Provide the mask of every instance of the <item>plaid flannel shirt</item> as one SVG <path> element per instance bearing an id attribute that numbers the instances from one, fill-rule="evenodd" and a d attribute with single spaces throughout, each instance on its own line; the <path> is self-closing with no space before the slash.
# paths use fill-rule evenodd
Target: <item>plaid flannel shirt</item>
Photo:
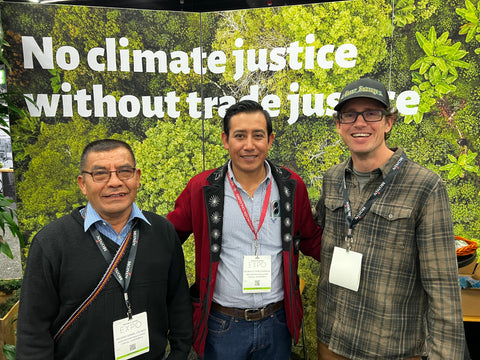
<path id="1" fill-rule="evenodd" d="M 463 359 L 464 339 L 460 292 L 453 229 L 449 201 L 444 184 L 438 175 L 410 160 L 405 162 L 392 181 L 353 230 L 353 243 L 352 250 L 363 254 L 360 283 L 358 293 L 329 283 L 328 279 L 334 246 L 345 248 L 345 236 L 347 232 L 343 198 L 343 177 L 345 173 L 353 217 L 383 180 L 404 150 L 398 149 L 385 165 L 371 173 L 370 179 L 361 192 L 356 178 L 353 174 L 351 159 L 328 170 L 324 176 L 322 196 L 317 205 L 317 221 L 323 227 L 321 267 L 318 289 L 317 332 L 318 339 L 329 346 L 330 350 L 351 359 L 401 359 L 428 354 L 430 360 Z"/>

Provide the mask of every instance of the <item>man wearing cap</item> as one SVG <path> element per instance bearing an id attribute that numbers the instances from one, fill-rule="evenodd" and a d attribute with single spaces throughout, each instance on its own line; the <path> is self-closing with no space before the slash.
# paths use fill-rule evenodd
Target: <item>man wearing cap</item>
<path id="1" fill-rule="evenodd" d="M 324 228 L 322 245 L 320 277 L 318 287 L 317 330 L 319 360 L 344 359 L 420 359 L 426 355 L 430 359 L 464 359 L 464 341 L 461 302 L 452 221 L 447 193 L 441 178 L 436 174 L 410 160 L 402 149 L 391 149 L 385 144 L 398 112 L 391 106 L 385 85 L 364 77 L 346 86 L 341 93 L 334 117 L 337 129 L 352 156 L 346 161 L 329 169 L 324 175 L 322 195 L 316 207 L 318 224 Z"/>

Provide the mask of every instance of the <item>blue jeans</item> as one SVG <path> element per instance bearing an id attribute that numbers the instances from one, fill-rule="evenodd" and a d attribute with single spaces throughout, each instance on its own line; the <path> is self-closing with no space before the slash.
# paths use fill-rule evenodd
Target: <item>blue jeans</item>
<path id="1" fill-rule="evenodd" d="M 270 316 L 258 321 L 248 321 L 226 315 L 214 310 L 211 311 L 208 321 L 208 331 L 206 342 L 204 357 L 205 360 L 266 360 L 264 359 L 287 360 L 290 358 L 292 339 L 286 323 L 285 309 L 281 309 Z"/>

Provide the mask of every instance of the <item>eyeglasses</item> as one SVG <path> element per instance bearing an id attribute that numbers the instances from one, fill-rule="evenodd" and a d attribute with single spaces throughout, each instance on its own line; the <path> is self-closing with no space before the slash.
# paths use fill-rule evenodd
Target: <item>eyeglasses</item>
<path id="1" fill-rule="evenodd" d="M 133 178 L 136 170 L 136 168 L 121 168 L 123 169 L 118 169 L 114 171 L 100 170 L 95 170 L 91 172 L 85 171 L 81 172 L 91 175 L 94 182 L 100 183 L 104 183 L 108 182 L 110 178 L 112 173 L 116 173 L 118 179 L 123 181 Z"/>
<path id="2" fill-rule="evenodd" d="M 354 123 L 357 119 L 359 115 L 363 115 L 362 116 L 366 122 L 376 122 L 381 121 L 384 115 L 388 114 L 387 110 L 380 109 L 375 110 L 368 110 L 361 112 L 340 112 L 338 118 L 340 123 L 345 124 Z"/>

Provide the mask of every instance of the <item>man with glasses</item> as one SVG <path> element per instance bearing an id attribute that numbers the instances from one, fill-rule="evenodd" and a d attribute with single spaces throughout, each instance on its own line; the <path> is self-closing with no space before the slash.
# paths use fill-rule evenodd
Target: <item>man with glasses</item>
<path id="1" fill-rule="evenodd" d="M 444 184 L 438 175 L 408 159 L 403 149 L 389 149 L 386 144 L 397 113 L 391 106 L 385 85 L 365 77 L 346 86 L 341 93 L 334 118 L 338 132 L 352 154 L 348 160 L 329 169 L 324 175 L 322 196 L 316 207 L 318 224 L 324 228 L 322 241 L 321 268 L 318 286 L 317 331 L 319 360 L 344 359 L 420 359 L 424 354 L 430 359 L 464 359 L 464 340 L 460 293 L 452 222 L 448 197 Z"/>
<path id="2" fill-rule="evenodd" d="M 186 359 L 190 350 L 192 334 L 192 314 L 181 244 L 171 223 L 156 214 L 141 211 L 134 202 L 140 183 L 140 169 L 136 168 L 134 155 L 129 145 L 119 140 L 105 139 L 92 142 L 86 146 L 81 157 L 80 174 L 77 179 L 79 187 L 88 200 L 87 204 L 52 222 L 36 234 L 30 247 L 22 288 L 17 329 L 17 344 L 16 355 L 18 359 L 130 359 L 163 359 L 168 342 L 170 347 L 168 359 Z"/>

